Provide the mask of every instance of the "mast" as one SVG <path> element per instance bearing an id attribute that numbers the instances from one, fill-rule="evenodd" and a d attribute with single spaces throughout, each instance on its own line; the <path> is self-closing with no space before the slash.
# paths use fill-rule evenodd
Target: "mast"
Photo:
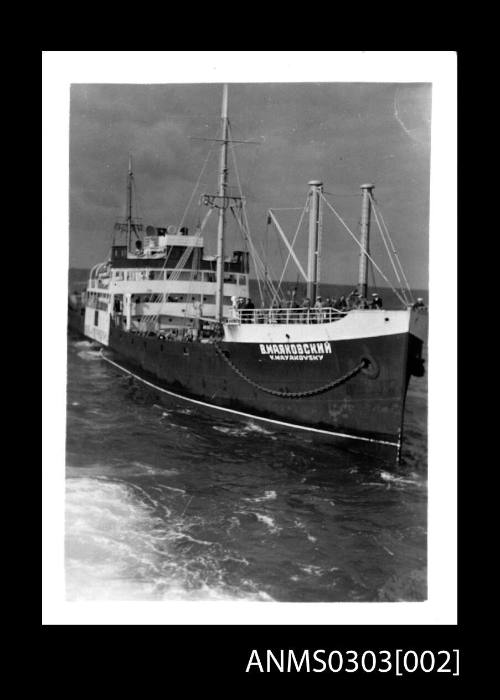
<path id="1" fill-rule="evenodd" d="M 362 192 L 361 230 L 361 238 L 360 243 L 362 247 L 360 253 L 358 283 L 358 292 L 361 297 L 367 297 L 368 277 L 368 262 L 367 253 L 369 253 L 369 243 L 371 208 L 371 193 L 374 187 L 374 184 L 363 184 L 360 188 Z"/>
<path id="2" fill-rule="evenodd" d="M 317 294 L 319 263 L 319 238 L 321 214 L 320 207 L 320 202 L 323 183 L 317 180 L 313 180 L 308 183 L 310 187 L 309 218 L 309 235 L 308 258 L 307 281 L 307 296 L 310 300 L 312 306 L 315 303 Z"/>
<path id="3" fill-rule="evenodd" d="M 132 169 L 132 157 L 129 153 L 128 169 L 127 184 L 127 213 L 126 217 L 127 221 L 127 249 L 130 253 L 131 243 L 132 217 L 132 180 L 133 176 Z"/>
<path id="4" fill-rule="evenodd" d="M 228 86 L 224 83 L 223 91 L 221 117 L 222 129 L 222 141 L 220 157 L 219 185 L 218 194 L 220 201 L 217 244 L 217 253 L 216 278 L 217 282 L 216 295 L 216 321 L 222 322 L 223 315 L 224 273 L 224 249 L 226 206 L 227 180 L 227 156 L 228 134 Z"/>

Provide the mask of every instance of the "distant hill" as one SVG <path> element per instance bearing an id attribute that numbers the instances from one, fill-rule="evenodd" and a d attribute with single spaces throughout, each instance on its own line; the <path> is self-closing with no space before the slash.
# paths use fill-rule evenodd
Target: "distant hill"
<path id="1" fill-rule="evenodd" d="M 68 278 L 69 282 L 69 292 L 81 291 L 85 288 L 88 278 L 89 270 L 80 268 L 69 268 Z M 320 288 L 321 295 L 324 297 L 338 297 L 342 295 L 346 296 L 353 290 L 355 285 L 338 285 L 321 283 Z M 383 299 L 385 308 L 400 308 L 400 303 L 398 299 L 391 289 L 382 287 L 371 287 L 369 293 L 375 291 L 380 294 Z M 282 288 L 286 294 L 295 288 L 297 289 L 296 298 L 300 301 L 306 296 L 306 286 L 304 282 L 297 283 L 283 281 Z M 260 306 L 260 297 L 258 284 L 256 279 L 250 279 L 250 294 L 252 299 Z M 414 297 L 422 297 L 427 305 L 428 303 L 429 295 L 427 290 L 412 290 Z M 270 300 L 266 298 L 266 305 Z"/>

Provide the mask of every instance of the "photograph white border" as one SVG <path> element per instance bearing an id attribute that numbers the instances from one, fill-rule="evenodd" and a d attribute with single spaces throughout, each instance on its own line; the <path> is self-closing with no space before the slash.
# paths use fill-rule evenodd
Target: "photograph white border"
<path id="1" fill-rule="evenodd" d="M 42 353 L 43 367 L 42 422 L 42 497 L 43 501 L 42 624 L 259 624 L 272 625 L 303 624 L 322 625 L 457 624 L 457 478 L 456 417 L 457 349 L 456 322 L 457 274 L 457 139 L 457 58 L 455 52 L 195 52 L 42 52 L 42 229 Z M 429 245 L 430 251 L 429 280 L 430 300 L 428 382 L 429 391 L 428 550 L 428 601 L 415 603 L 312 603 L 147 601 L 69 602 L 65 600 L 64 569 L 64 523 L 67 331 L 67 286 L 69 251 L 69 99 L 71 83 L 221 83 L 226 82 L 359 82 L 432 83 L 431 172 Z"/>

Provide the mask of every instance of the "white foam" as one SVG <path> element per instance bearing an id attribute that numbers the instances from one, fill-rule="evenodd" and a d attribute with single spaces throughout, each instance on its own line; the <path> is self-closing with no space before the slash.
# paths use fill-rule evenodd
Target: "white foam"
<path id="1" fill-rule="evenodd" d="M 323 571 L 322 567 L 315 565 L 309 564 L 311 565 L 305 565 L 300 567 L 300 569 L 304 572 L 309 575 L 320 576 L 323 572 Z"/>
<path id="2" fill-rule="evenodd" d="M 272 490 L 267 490 L 269 491 L 265 491 L 264 495 L 259 497 L 249 498 L 243 498 L 244 501 L 256 503 L 270 501 L 274 500 L 278 497 L 276 491 Z"/>
<path id="3" fill-rule="evenodd" d="M 246 589 L 230 588 L 224 583 L 219 561 L 210 552 L 211 542 L 187 533 L 190 523 L 181 517 L 172 518 L 167 508 L 161 518 L 155 515 L 154 500 L 137 486 L 114 480 L 87 476 L 67 478 L 66 497 L 66 598 L 70 600 L 264 600 L 271 599 L 253 585 L 242 582 Z M 194 547 L 195 555 L 187 557 L 176 549 L 185 540 L 189 550 Z"/>
<path id="4" fill-rule="evenodd" d="M 380 476 L 384 481 L 392 483 L 412 485 L 421 486 L 421 482 L 417 481 L 414 479 L 410 479 L 395 475 L 385 471 L 381 471 Z"/>
<path id="5" fill-rule="evenodd" d="M 76 354 L 78 357 L 86 361 L 93 361 L 102 360 L 101 352 L 89 349 L 87 350 L 82 350 Z"/>
<path id="6" fill-rule="evenodd" d="M 278 526 L 275 521 L 271 516 L 267 515 L 258 512 L 254 512 L 255 516 L 256 516 L 257 520 L 263 523 L 268 527 L 271 532 L 276 533 L 280 531 L 281 527 Z"/>
<path id="7" fill-rule="evenodd" d="M 264 428 L 258 424 L 253 422 L 249 422 L 241 426 L 236 426 L 232 427 L 226 426 L 220 426 L 216 425 L 212 426 L 214 430 L 230 436 L 239 437 L 244 437 L 256 433 L 268 436 L 272 439 L 276 439 L 273 432 Z"/>
<path id="8" fill-rule="evenodd" d="M 265 428 L 261 425 L 257 423 L 251 422 L 250 422 L 246 424 L 245 430 L 248 432 L 253 432 L 260 433 L 266 435 L 273 435 L 273 431 L 271 431 Z"/>

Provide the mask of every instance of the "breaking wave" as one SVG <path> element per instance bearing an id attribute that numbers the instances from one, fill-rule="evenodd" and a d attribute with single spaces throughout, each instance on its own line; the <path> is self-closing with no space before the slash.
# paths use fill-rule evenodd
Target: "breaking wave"
<path id="1" fill-rule="evenodd" d="M 162 513 L 155 512 L 153 498 L 146 502 L 138 498 L 136 490 L 126 483 L 103 478 L 73 477 L 66 481 L 66 595 L 68 600 L 236 600 L 240 599 L 273 600 L 264 592 L 260 591 L 249 581 L 237 586 L 230 586 L 225 581 L 218 560 L 217 544 L 207 539 L 201 539 L 189 533 L 191 521 L 171 514 L 165 507 Z M 224 552 L 225 559 L 232 557 L 230 552 Z"/>
<path id="2" fill-rule="evenodd" d="M 420 486 L 418 487 L 425 486 L 425 483 L 417 479 L 417 474 L 410 474 L 411 478 L 396 475 L 385 471 L 381 471 L 380 474 L 381 479 L 386 482 L 391 484 L 405 486 L 405 485 Z"/>
<path id="3" fill-rule="evenodd" d="M 243 498 L 243 500 L 248 502 L 255 503 L 270 501 L 276 500 L 277 496 L 276 491 L 272 490 L 267 490 L 269 491 L 265 491 L 264 495 L 259 497 L 259 496 L 252 498 Z"/>
<path id="4" fill-rule="evenodd" d="M 87 361 L 102 360 L 102 356 L 100 350 L 85 349 L 78 352 L 77 354 L 80 359 Z"/>
<path id="5" fill-rule="evenodd" d="M 269 430 L 258 424 L 253 422 L 249 422 L 241 426 L 235 425 L 231 426 L 215 425 L 212 426 L 214 430 L 227 435 L 237 437 L 245 437 L 254 433 L 270 436 L 273 440 L 275 439 L 273 431 Z"/>

